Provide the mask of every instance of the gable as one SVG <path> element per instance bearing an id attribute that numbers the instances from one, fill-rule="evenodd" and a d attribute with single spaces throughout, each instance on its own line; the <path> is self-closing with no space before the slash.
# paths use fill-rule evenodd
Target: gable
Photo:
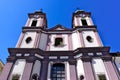
<path id="1" fill-rule="evenodd" d="M 67 28 L 66 28 L 59 24 L 54 27 L 49 29 L 50 30 L 71 30 Z"/>

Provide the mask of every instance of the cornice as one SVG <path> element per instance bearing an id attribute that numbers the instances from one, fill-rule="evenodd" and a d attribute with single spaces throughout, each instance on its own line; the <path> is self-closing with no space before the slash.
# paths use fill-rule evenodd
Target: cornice
<path id="1" fill-rule="evenodd" d="M 41 32 L 49 34 L 56 34 L 57 33 L 68 34 L 72 33 L 76 31 L 97 31 L 97 29 L 95 25 L 91 26 L 78 26 L 75 28 L 62 30 L 54 30 L 54 28 L 52 29 L 44 29 L 39 26 L 37 27 L 30 27 L 26 26 L 22 28 L 22 32 L 39 32 L 37 33 Z"/>
<path id="2" fill-rule="evenodd" d="M 41 56 L 69 56 L 70 57 L 71 56 L 73 58 L 78 55 L 82 53 L 82 56 L 87 57 L 85 56 L 89 56 L 88 53 L 92 53 L 94 54 L 90 57 L 100 57 L 95 54 L 96 53 L 100 52 L 103 54 L 100 56 L 104 56 L 108 55 L 109 57 L 108 53 L 109 54 L 110 47 L 88 47 L 86 48 L 79 48 L 75 50 L 67 51 L 44 51 L 38 48 L 9 48 L 8 50 L 11 56 L 15 56 L 15 55 L 20 53 L 21 55 L 24 54 L 22 55 L 27 54 L 31 54 L 31 56 L 35 56 L 33 55 L 37 54 Z"/>

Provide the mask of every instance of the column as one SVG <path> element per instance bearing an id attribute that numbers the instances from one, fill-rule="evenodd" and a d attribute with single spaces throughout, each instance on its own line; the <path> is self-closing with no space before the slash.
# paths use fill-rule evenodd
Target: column
<path id="1" fill-rule="evenodd" d="M 81 58 L 81 59 L 83 62 L 83 66 L 85 74 L 85 80 L 96 80 L 94 76 L 94 73 L 91 61 L 91 58 Z"/>
<path id="2" fill-rule="evenodd" d="M 119 80 L 119 79 L 116 73 L 112 63 L 111 60 L 113 58 L 109 57 L 105 57 L 103 58 L 105 67 L 107 72 L 107 74 L 109 78 L 109 80 Z"/>
<path id="3" fill-rule="evenodd" d="M 31 75 L 33 64 L 33 62 L 28 62 L 28 60 L 25 66 L 25 67 L 22 78 L 21 80 L 29 80 Z"/>
<path id="4" fill-rule="evenodd" d="M 69 50 L 73 50 L 73 49 L 72 46 L 73 48 L 72 41 L 72 37 L 70 33 L 68 36 L 68 44 Z"/>
<path id="5" fill-rule="evenodd" d="M 32 47 L 37 48 L 39 44 L 40 34 L 41 33 L 36 32 L 36 38 L 35 36 L 34 46 Z"/>
<path id="6" fill-rule="evenodd" d="M 0 80 L 8 80 L 8 78 L 12 68 L 13 62 L 7 62 L 6 65 L 5 65 L 3 70 L 0 76 Z"/>
<path id="7" fill-rule="evenodd" d="M 41 70 L 39 80 L 47 80 L 48 67 L 48 65 L 49 61 L 42 61 L 41 64 Z"/>
<path id="8" fill-rule="evenodd" d="M 69 65 L 70 73 L 70 80 L 78 80 L 77 75 L 76 65 L 76 61 L 69 61 Z"/>

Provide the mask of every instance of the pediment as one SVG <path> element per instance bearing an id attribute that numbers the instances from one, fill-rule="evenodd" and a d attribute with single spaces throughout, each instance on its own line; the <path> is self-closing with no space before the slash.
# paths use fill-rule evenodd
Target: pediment
<path id="1" fill-rule="evenodd" d="M 67 28 L 66 28 L 59 24 L 54 27 L 49 29 L 50 30 L 71 30 Z"/>

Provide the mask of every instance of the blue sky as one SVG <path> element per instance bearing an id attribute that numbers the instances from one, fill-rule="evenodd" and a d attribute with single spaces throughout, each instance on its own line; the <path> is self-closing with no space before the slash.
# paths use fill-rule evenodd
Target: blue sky
<path id="1" fill-rule="evenodd" d="M 8 52 L 8 48 L 14 48 L 17 42 L 19 37 L 22 30 L 22 28 L 25 24 L 27 20 L 28 16 L 26 15 L 29 13 L 31 13 L 42 8 L 43 10 L 46 14 L 47 15 L 48 27 L 53 27 L 58 24 L 61 24 L 66 27 L 71 28 L 72 14 L 76 9 L 77 8 L 79 7 L 79 9 L 87 11 L 92 13 L 92 16 L 94 24 L 97 25 L 97 28 L 104 45 L 107 46 L 111 46 L 111 52 L 115 52 L 120 51 L 120 46 L 119 48 L 120 42 L 119 43 L 120 39 L 120 25 L 119 27 L 120 19 L 120 1 L 118 0 L 0 0 L 0 38 L 0 58 L 5 64 L 7 58 L 9 54 Z"/>

